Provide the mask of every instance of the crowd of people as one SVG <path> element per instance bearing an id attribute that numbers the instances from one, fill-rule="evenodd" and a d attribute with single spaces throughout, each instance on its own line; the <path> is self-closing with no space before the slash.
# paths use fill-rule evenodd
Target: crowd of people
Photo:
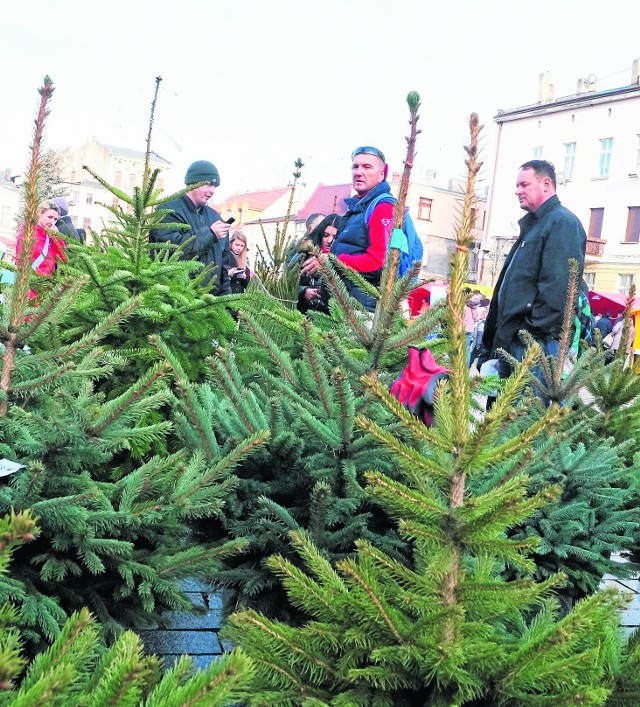
<path id="1" fill-rule="evenodd" d="M 394 198 L 387 180 L 388 167 L 383 152 L 372 146 L 362 146 L 353 151 L 351 173 L 355 196 L 346 200 L 348 209 L 344 215 L 314 213 L 307 219 L 305 235 L 290 250 L 288 260 L 290 264 L 299 261 L 300 269 L 299 294 L 297 304 L 300 311 L 328 311 L 329 292 L 322 282 L 321 261 L 331 253 L 373 285 L 379 285 L 393 225 Z M 213 295 L 240 294 L 245 291 L 252 277 L 247 254 L 248 246 L 245 234 L 240 231 L 231 232 L 231 220 L 227 221 L 208 204 L 220 183 L 220 174 L 214 164 L 206 160 L 198 160 L 189 166 L 184 179 L 187 191 L 182 195 L 160 207 L 167 211 L 163 219 L 163 226 L 153 231 L 150 237 L 152 242 L 183 246 L 182 257 L 195 259 L 209 267 L 207 282 Z M 371 312 L 375 309 L 376 300 L 346 278 L 344 283 L 350 295 Z M 365 212 L 375 199 L 375 207 L 365 221 Z"/>
<path id="2" fill-rule="evenodd" d="M 570 276 L 570 260 L 575 260 L 582 278 L 587 236 L 578 218 L 561 204 L 556 193 L 555 167 L 546 160 L 530 160 L 520 166 L 516 181 L 516 196 L 525 214 L 519 221 L 520 233 L 506 259 L 490 300 L 478 290 L 468 292 L 464 310 L 468 365 L 492 357 L 497 359 L 497 370 L 502 379 L 511 375 L 511 363 L 495 354 L 498 349 L 506 350 L 515 360 L 521 360 L 526 348 L 518 332 L 528 331 L 546 355 L 558 356 L 566 294 Z M 395 203 L 387 178 L 388 167 L 384 154 L 374 146 L 356 147 L 351 156 L 351 180 L 355 195 L 345 200 L 347 207 L 345 215 L 314 213 L 307 219 L 305 235 L 290 247 L 286 262 L 299 265 L 300 277 L 297 307 L 301 312 L 328 311 L 329 292 L 321 276 L 323 261 L 330 253 L 372 285 L 379 286 L 392 233 Z M 160 207 L 165 211 L 162 227 L 151 232 L 150 242 L 182 245 L 182 258 L 195 259 L 207 266 L 206 283 L 213 295 L 244 294 L 251 280 L 247 238 L 241 230 L 232 231 L 233 218 L 226 221 L 209 204 L 221 180 L 217 167 L 206 159 L 191 163 L 185 175 L 186 193 Z M 74 238 L 82 242 L 84 235 L 73 227 L 65 200 L 59 197 L 40 204 L 32 264 L 34 271 L 50 275 L 58 262 L 65 260 L 65 239 Z M 619 349 L 624 325 L 605 315 L 592 322 L 606 340 L 610 335 L 612 352 Z M 347 278 L 343 279 L 346 291 L 368 312 L 374 312 L 376 299 Z M 631 356 L 635 331 L 632 327 L 627 346 Z M 18 233 L 18 254 L 23 233 Z M 51 234 L 57 229 L 61 237 Z"/>

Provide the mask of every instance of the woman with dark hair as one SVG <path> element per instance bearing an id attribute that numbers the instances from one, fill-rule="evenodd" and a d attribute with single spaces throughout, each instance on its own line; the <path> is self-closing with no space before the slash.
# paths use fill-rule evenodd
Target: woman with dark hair
<path id="1" fill-rule="evenodd" d="M 340 217 L 338 214 L 330 214 L 319 223 L 299 245 L 297 256 L 303 258 L 303 262 L 319 252 L 328 253 L 335 238 Z M 318 274 L 310 275 L 305 274 L 300 277 L 299 293 L 297 309 L 305 314 L 309 309 L 328 313 L 328 305 L 321 296 L 322 277 Z"/>

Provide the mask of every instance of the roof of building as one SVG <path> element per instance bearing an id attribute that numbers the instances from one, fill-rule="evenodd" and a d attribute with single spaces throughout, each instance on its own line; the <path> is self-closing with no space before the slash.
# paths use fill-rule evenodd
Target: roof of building
<path id="1" fill-rule="evenodd" d="M 275 202 L 290 191 L 290 187 L 279 187 L 268 190 L 263 190 L 252 192 L 232 194 L 219 205 L 215 207 L 218 211 L 228 209 L 235 203 L 241 205 L 247 204 L 247 209 L 253 211 L 262 211 Z"/>
<path id="2" fill-rule="evenodd" d="M 640 95 L 640 85 L 627 86 L 599 91 L 590 91 L 557 98 L 549 101 L 541 101 L 537 103 L 506 110 L 499 110 L 496 116 L 494 116 L 494 121 L 498 123 L 532 113 L 556 111 L 564 109 L 573 108 L 577 105 L 582 104 L 600 103 L 632 97 L 636 94 Z"/>
<path id="3" fill-rule="evenodd" d="M 313 213 L 320 213 L 327 214 L 336 213 L 343 215 L 347 210 L 345 199 L 351 195 L 352 189 L 352 184 L 326 185 L 320 183 L 305 204 L 299 211 L 296 217 L 297 221 L 304 220 Z"/>
<path id="4" fill-rule="evenodd" d="M 146 155 L 145 152 L 103 144 L 113 155 L 133 159 L 144 160 Z M 172 164 L 169 161 L 163 158 L 152 150 L 150 153 L 150 160 L 154 162 L 168 165 Z"/>

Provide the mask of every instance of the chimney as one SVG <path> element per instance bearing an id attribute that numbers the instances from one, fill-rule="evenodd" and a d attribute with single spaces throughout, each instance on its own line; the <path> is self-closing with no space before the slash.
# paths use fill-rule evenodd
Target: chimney
<path id="1" fill-rule="evenodd" d="M 586 84 L 584 79 L 580 78 L 581 79 L 578 79 L 576 92 L 579 96 L 585 93 L 587 89 Z"/>
<path id="2" fill-rule="evenodd" d="M 7 182 L 11 181 L 11 168 L 6 168 L 5 173 L 5 179 Z"/>
<path id="3" fill-rule="evenodd" d="M 635 59 L 632 66 L 631 85 L 640 85 L 640 59 Z"/>
<path id="4" fill-rule="evenodd" d="M 551 81 L 549 72 L 539 74 L 538 93 L 538 103 L 547 103 L 555 101 L 555 88 Z"/>

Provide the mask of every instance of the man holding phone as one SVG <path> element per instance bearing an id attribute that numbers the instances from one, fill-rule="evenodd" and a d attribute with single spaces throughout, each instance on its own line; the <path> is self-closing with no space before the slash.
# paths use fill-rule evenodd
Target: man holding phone
<path id="1" fill-rule="evenodd" d="M 230 222 L 223 221 L 219 213 L 207 205 L 220 183 L 220 177 L 217 169 L 210 161 L 199 160 L 190 165 L 185 176 L 185 185 L 197 185 L 178 198 L 169 201 L 161 205 L 160 209 L 167 212 L 164 217 L 161 226 L 153 231 L 150 238 L 152 242 L 168 242 L 178 245 L 186 244 L 183 251 L 183 257 L 197 260 L 206 265 L 213 264 L 214 268 L 206 281 L 209 285 L 212 294 L 217 295 L 231 294 L 230 280 L 228 272 L 231 262 L 229 243 Z M 189 229 L 179 228 L 181 224 L 189 225 Z"/>

